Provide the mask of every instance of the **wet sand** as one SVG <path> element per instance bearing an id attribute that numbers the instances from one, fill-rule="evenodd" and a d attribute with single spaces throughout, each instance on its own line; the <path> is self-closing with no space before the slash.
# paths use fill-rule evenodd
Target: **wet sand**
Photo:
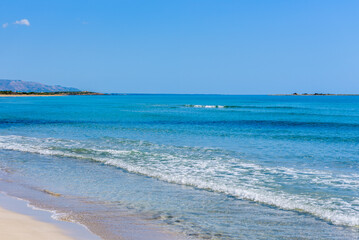
<path id="1" fill-rule="evenodd" d="M 0 196 L 0 233 L 1 239 L 14 240 L 20 240 L 24 239 L 31 240 L 46 240 L 50 239 L 65 240 L 73 240 L 77 239 L 82 240 L 86 239 L 99 240 L 100 238 L 88 231 L 86 228 L 79 224 L 67 222 L 61 222 L 51 218 L 51 213 L 46 211 L 33 209 L 28 206 L 26 202 L 6 195 L 1 193 Z"/>
<path id="2" fill-rule="evenodd" d="M 60 229 L 48 223 L 38 221 L 28 216 L 9 211 L 0 207 L 0 233 L 3 238 L 9 240 L 22 239 L 35 240 L 45 240 L 49 239 L 68 240 L 75 239 L 69 236 L 68 236 Z"/>

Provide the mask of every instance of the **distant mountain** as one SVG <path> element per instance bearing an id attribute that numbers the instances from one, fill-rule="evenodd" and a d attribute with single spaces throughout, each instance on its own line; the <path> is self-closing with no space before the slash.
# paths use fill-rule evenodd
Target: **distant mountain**
<path id="1" fill-rule="evenodd" d="M 73 92 L 82 91 L 78 89 L 70 87 L 64 87 L 59 85 L 55 85 L 51 86 L 52 85 L 47 85 L 35 82 L 31 82 L 19 80 L 12 80 L 0 79 L 0 91 L 4 91 L 25 92 Z"/>

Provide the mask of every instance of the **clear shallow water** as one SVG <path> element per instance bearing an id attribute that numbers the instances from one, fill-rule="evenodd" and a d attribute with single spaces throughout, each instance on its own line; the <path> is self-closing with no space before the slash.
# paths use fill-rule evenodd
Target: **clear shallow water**
<path id="1" fill-rule="evenodd" d="M 116 231 L 124 212 L 144 218 L 150 224 L 157 225 L 175 232 L 182 232 L 193 238 L 234 239 L 291 239 L 295 238 L 312 239 L 359 239 L 359 96 L 236 96 L 160 95 L 128 95 L 124 96 L 84 96 L 40 98 L 0 98 L 0 165 L 5 171 L 2 177 L 24 187 L 35 189 L 48 189 L 73 199 L 80 199 L 95 203 L 86 208 L 86 222 L 96 221 L 114 236 L 122 234 Z M 81 204 L 72 202 L 65 208 L 59 203 L 55 206 L 77 215 Z M 111 222 L 105 219 L 111 208 Z M 42 203 L 49 207 L 52 200 L 47 200 Z"/>

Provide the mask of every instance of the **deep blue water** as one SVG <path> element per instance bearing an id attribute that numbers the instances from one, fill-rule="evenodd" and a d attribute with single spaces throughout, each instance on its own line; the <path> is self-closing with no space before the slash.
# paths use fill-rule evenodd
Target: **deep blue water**
<path id="1" fill-rule="evenodd" d="M 184 234 L 189 238 L 238 239 L 359 239 L 359 96 L 244 96 L 198 95 L 119 95 L 115 96 L 18 97 L 0 98 L 0 166 L 3 171 L 2 178 L 31 189 L 47 189 L 72 199 L 80 199 L 96 203 L 90 214 L 86 214 L 86 222 L 97 221 L 115 234 L 123 212 L 144 218 L 151 224 Z M 66 204 L 74 215 L 82 213 L 77 205 Z M 111 208 L 111 221 L 105 218 Z M 46 204 L 51 205 L 51 199 Z"/>

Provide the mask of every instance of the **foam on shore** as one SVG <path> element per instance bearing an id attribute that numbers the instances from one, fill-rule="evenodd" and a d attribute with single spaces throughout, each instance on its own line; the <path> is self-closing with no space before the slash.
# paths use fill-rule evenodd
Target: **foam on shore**
<path id="1" fill-rule="evenodd" d="M 116 143 L 122 149 L 115 149 L 99 148 L 96 143 L 48 138 L 44 139 L 16 136 L 0 136 L 0 149 L 12 150 L 47 155 L 93 160 L 118 167 L 127 171 L 159 179 L 167 182 L 185 185 L 222 193 L 239 198 L 277 207 L 283 209 L 307 213 L 337 225 L 359 226 L 358 206 L 355 202 L 337 198 L 333 199 L 305 194 L 296 194 L 284 191 L 275 191 L 271 186 L 278 175 L 288 179 L 300 179 L 310 184 L 318 184 L 345 189 L 357 189 L 359 185 L 359 176 L 351 175 L 331 175 L 329 171 L 303 170 L 281 167 L 266 167 L 233 157 L 228 153 L 217 149 L 186 147 L 164 146 L 142 141 L 120 140 Z M 207 152 L 216 153 L 215 158 Z M 260 184 L 265 182 L 267 185 Z"/>
<path id="2" fill-rule="evenodd" d="M 100 238 L 89 231 L 84 225 L 77 223 L 58 221 L 61 214 L 51 210 L 43 209 L 38 208 L 32 205 L 26 200 L 10 196 L 3 192 L 0 192 L 0 208 L 1 216 L 0 220 L 1 230 L 1 236 L 7 239 L 28 239 L 45 240 L 49 239 L 70 240 L 76 239 L 81 240 L 100 240 Z"/>

